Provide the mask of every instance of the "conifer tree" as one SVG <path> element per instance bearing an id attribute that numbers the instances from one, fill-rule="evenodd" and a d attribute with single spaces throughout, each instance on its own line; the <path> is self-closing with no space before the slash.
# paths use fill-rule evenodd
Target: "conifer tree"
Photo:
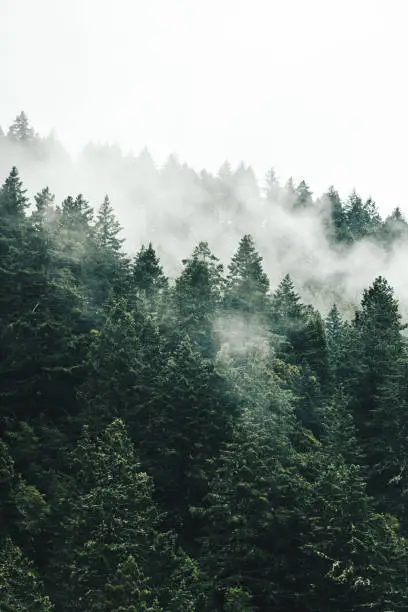
<path id="1" fill-rule="evenodd" d="M 201 558 L 212 589 L 211 609 L 224 609 L 230 587 L 245 589 L 255 610 L 274 609 L 306 612 L 314 610 L 343 611 L 356 611 L 362 608 L 394 609 L 407 604 L 407 580 L 403 570 L 407 552 L 406 543 L 399 537 L 397 526 L 386 517 L 374 513 L 359 466 L 346 464 L 332 446 L 327 448 L 308 435 L 309 444 L 302 453 L 296 452 L 291 443 L 291 435 L 282 435 L 274 423 L 247 412 L 237 426 L 232 442 L 224 447 L 210 490 L 200 511 L 208 520 L 208 529 L 204 538 Z"/>
<path id="2" fill-rule="evenodd" d="M 352 345 L 352 368 L 345 388 L 352 398 L 351 404 L 355 417 L 360 443 L 365 454 L 365 462 L 368 466 L 371 489 L 374 494 L 381 497 L 385 494 L 383 479 L 379 475 L 379 466 L 384 462 L 384 451 L 391 442 L 383 439 L 388 416 L 384 409 L 384 397 L 400 377 L 404 353 L 401 331 L 403 327 L 397 301 L 394 296 L 393 290 L 384 277 L 377 277 L 369 289 L 365 290 L 360 309 L 356 314 L 354 322 L 354 337 Z"/>
<path id="3" fill-rule="evenodd" d="M 140 454 L 143 465 L 147 466 L 155 482 L 159 498 L 172 518 L 185 532 L 191 529 L 187 511 L 190 505 L 198 503 L 206 491 L 209 465 L 209 460 L 216 456 L 222 443 L 230 436 L 232 418 L 236 413 L 237 407 L 230 396 L 226 380 L 215 370 L 213 365 L 192 347 L 190 340 L 187 336 L 169 357 L 159 372 L 152 394 L 152 402 L 150 406 L 150 418 L 140 443 Z M 165 439 L 162 432 L 166 432 Z"/>
<path id="4" fill-rule="evenodd" d="M 304 308 L 300 301 L 300 297 L 296 291 L 292 279 L 288 273 L 282 280 L 272 297 L 271 320 L 272 329 L 275 334 L 281 337 L 281 347 L 279 353 L 289 359 L 294 363 L 299 361 L 296 357 L 296 353 L 297 349 L 296 340 L 304 325 Z"/>
<path id="5" fill-rule="evenodd" d="M 129 282 L 128 275 L 128 261 L 125 257 L 122 248 L 123 240 L 118 237 L 122 229 L 115 215 L 107 195 L 98 210 L 95 224 L 92 229 L 88 246 L 85 252 L 84 272 L 86 285 L 91 288 L 91 294 L 94 301 L 97 305 L 104 305 L 111 295 L 123 296 L 128 293 Z"/>
<path id="6" fill-rule="evenodd" d="M 143 246 L 136 256 L 133 263 L 133 277 L 136 287 L 139 292 L 143 292 L 148 299 L 152 299 L 168 288 L 168 280 L 165 276 L 161 265 L 151 242 L 147 247 Z"/>
<path id="7" fill-rule="evenodd" d="M 355 190 L 350 195 L 346 207 L 347 221 L 350 233 L 353 240 L 358 240 L 366 236 L 374 234 L 380 230 L 380 217 L 376 206 L 373 200 L 370 198 L 364 202 Z"/>
<path id="8" fill-rule="evenodd" d="M 23 296 L 25 271 L 24 261 L 25 257 L 26 220 L 25 211 L 28 206 L 28 200 L 16 167 L 13 167 L 9 175 L 0 189 L 0 284 L 1 288 L 0 305 L 0 325 L 13 319 L 21 309 L 21 304 L 24 300 Z"/>
<path id="9" fill-rule="evenodd" d="M 247 313 L 261 317 L 264 315 L 267 301 L 266 296 L 269 286 L 269 282 L 267 277 L 262 268 L 262 258 L 256 250 L 252 237 L 247 234 L 241 240 L 228 268 L 228 273 L 226 286 L 225 305 L 227 309 L 235 310 L 243 314 Z"/>
<path id="10" fill-rule="evenodd" d="M 13 123 L 10 127 L 8 133 L 8 137 L 12 140 L 19 142 L 29 142 L 33 140 L 35 136 L 34 129 L 30 125 L 27 116 L 24 111 L 21 111 L 19 115 L 18 114 Z"/>
<path id="11" fill-rule="evenodd" d="M 118 254 L 121 250 L 124 239 L 119 239 L 118 235 L 122 230 L 120 224 L 115 215 L 108 196 L 106 195 L 98 211 L 94 231 L 94 236 L 97 243 L 102 249 L 105 249 Z"/>
<path id="12" fill-rule="evenodd" d="M 54 597 L 59 610 L 113 610 L 121 600 L 127 607 L 121 609 L 170 610 L 193 610 L 195 579 L 193 566 L 184 577 L 187 587 L 179 579 L 180 566 L 186 567 L 183 553 L 176 551 L 174 534 L 159 531 L 162 520 L 159 511 L 152 498 L 153 490 L 151 479 L 141 469 L 122 420 L 114 420 L 99 437 L 92 436 L 86 428 L 73 454 L 73 468 L 76 478 L 72 494 L 62 502 L 65 508 L 65 516 L 60 527 L 59 544 L 62 548 L 55 550 L 50 576 L 58 580 L 54 587 Z M 178 608 L 173 604 L 178 600 Z"/>
<path id="13" fill-rule="evenodd" d="M 23 185 L 16 167 L 13 167 L 1 188 L 0 193 L 0 208 L 2 215 L 7 215 L 16 220 L 24 215 L 24 213 L 29 204 L 26 195 L 26 190 L 23 189 Z"/>
<path id="14" fill-rule="evenodd" d="M 213 330 L 214 319 L 221 303 L 223 284 L 222 272 L 224 267 L 210 250 L 207 242 L 201 242 L 194 250 L 190 258 L 183 260 L 184 268 L 180 276 L 176 281 L 174 295 L 178 324 L 183 333 L 188 333 L 193 344 L 204 356 L 210 358 L 214 356 L 218 349 L 218 343 Z"/>
<path id="15" fill-rule="evenodd" d="M 303 179 L 296 188 L 296 196 L 297 196 L 295 204 L 295 209 L 302 209 L 310 207 L 313 204 L 312 199 L 312 193 L 309 188 L 306 182 Z"/>
<path id="16" fill-rule="evenodd" d="M 338 192 L 332 185 L 325 195 L 325 197 L 329 205 L 329 225 L 328 229 L 329 237 L 340 243 L 347 243 L 350 239 L 347 216 L 346 212 Z"/>
<path id="17" fill-rule="evenodd" d="M 46 187 L 34 196 L 36 207 L 35 211 L 32 214 L 32 218 L 34 223 L 42 224 L 51 221 L 53 213 L 55 212 L 55 195 L 51 193 L 50 189 Z"/>
<path id="18" fill-rule="evenodd" d="M 24 556 L 19 548 L 13 544 L 8 537 L 7 539 L 0 539 L 0 606 L 2 611 L 7 612 L 25 612 L 29 610 L 33 612 L 51 612 L 53 607 L 48 596 L 44 594 L 43 586 L 31 564 Z"/>
<path id="19" fill-rule="evenodd" d="M 408 225 L 399 207 L 396 207 L 385 220 L 379 233 L 380 239 L 388 248 L 395 244 L 396 241 L 404 240 L 408 234 Z"/>
<path id="20" fill-rule="evenodd" d="M 325 324 L 330 375 L 331 382 L 332 386 L 336 386 L 343 382 L 348 370 L 346 361 L 348 349 L 347 342 L 349 335 L 349 330 L 347 325 L 343 320 L 336 304 L 334 304 L 326 317 Z"/>
<path id="21" fill-rule="evenodd" d="M 139 303 L 139 309 L 131 311 L 123 298 L 113 303 L 107 313 L 102 328 L 91 330 L 92 340 L 87 357 L 86 368 L 87 375 L 80 392 L 82 403 L 82 421 L 97 431 L 109 424 L 113 418 L 124 418 L 128 424 L 131 436 L 137 447 L 145 434 L 144 430 L 150 413 L 151 398 L 157 373 L 162 366 L 163 360 L 161 343 L 155 323 Z"/>

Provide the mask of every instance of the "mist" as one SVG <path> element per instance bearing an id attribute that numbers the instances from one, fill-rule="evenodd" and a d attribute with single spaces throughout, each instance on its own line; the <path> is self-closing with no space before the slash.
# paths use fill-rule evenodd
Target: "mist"
<path id="1" fill-rule="evenodd" d="M 234 169 L 226 161 L 215 176 L 206 170 L 194 169 L 172 154 L 160 168 L 146 148 L 139 155 L 125 154 L 118 145 L 88 144 L 75 160 L 53 134 L 45 138 L 37 136 L 29 143 L 11 141 L 5 137 L 0 138 L 0 174 L 3 182 L 13 165 L 17 167 L 31 200 L 35 193 L 48 186 L 55 195 L 57 204 L 69 195 L 82 194 L 96 210 L 107 193 L 123 228 L 124 248 L 133 257 L 143 244 L 151 242 L 159 255 L 166 274 L 174 279 L 182 268 L 182 259 L 188 256 L 200 241 L 206 241 L 226 268 L 242 236 L 247 233 L 251 234 L 260 253 L 273 291 L 285 274 L 290 274 L 304 302 L 311 303 L 325 314 L 335 301 L 347 317 L 360 302 L 362 291 L 379 275 L 384 275 L 394 288 L 404 315 L 408 314 L 408 285 L 405 281 L 405 265 L 408 249 L 407 241 L 396 241 L 387 250 L 371 239 L 362 239 L 346 247 L 332 244 L 327 229 L 329 204 L 323 194 L 316 194 L 308 207 L 298 210 L 293 209 L 291 195 L 283 185 L 276 182 L 266 198 L 264 181 L 255 175 L 251 167 L 242 163 Z"/>

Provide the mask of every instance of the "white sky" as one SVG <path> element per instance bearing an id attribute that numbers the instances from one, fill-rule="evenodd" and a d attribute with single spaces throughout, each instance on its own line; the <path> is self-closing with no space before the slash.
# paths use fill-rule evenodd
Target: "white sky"
<path id="1" fill-rule="evenodd" d="M 17 0 L 0 0 L 0 123 L 5 129 L 23 108 L 38 131 L 46 133 L 55 126 L 60 139 L 74 152 L 90 139 L 116 142 L 137 152 L 146 144 L 160 163 L 171 151 L 195 167 L 215 170 L 227 157 L 234 165 L 242 159 L 253 166 L 259 178 L 272 165 L 284 181 L 291 174 L 297 179 L 305 178 L 318 196 L 332 183 L 345 195 L 355 186 L 364 197 L 371 193 L 384 213 L 398 204 L 408 213 L 408 199 L 405 187 L 408 133 L 407 38 L 408 1 L 402 0 Z"/>

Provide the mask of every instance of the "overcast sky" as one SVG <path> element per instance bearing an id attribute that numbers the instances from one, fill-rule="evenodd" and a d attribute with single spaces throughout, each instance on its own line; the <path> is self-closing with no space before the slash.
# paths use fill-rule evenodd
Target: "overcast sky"
<path id="1" fill-rule="evenodd" d="M 204 166 L 214 171 L 226 158 L 236 165 L 242 159 L 253 166 L 260 179 L 267 168 L 274 165 L 281 180 L 306 178 L 317 196 L 333 183 L 345 196 L 354 186 L 365 196 L 372 195 L 384 213 L 399 204 L 408 215 L 406 182 L 408 133 L 407 36 L 408 1 L 402 0 L 6 0 L 0 0 L 0 124 L 6 129 L 19 110 L 24 109 L 38 131 L 46 134 L 53 127 L 71 151 L 78 151 L 87 140 L 117 141 L 125 148 L 137 152 L 146 144 L 160 164 L 171 151 L 198 169 Z"/>

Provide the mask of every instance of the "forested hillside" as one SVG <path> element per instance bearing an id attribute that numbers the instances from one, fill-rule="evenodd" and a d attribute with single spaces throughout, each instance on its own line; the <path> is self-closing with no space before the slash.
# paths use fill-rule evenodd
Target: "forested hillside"
<path id="1" fill-rule="evenodd" d="M 0 131 L 0 161 L 8 164 L 0 194 L 0 611 L 244 612 L 269 611 L 317 612 L 390 611 L 408 609 L 407 418 L 408 386 L 408 350 L 403 313 L 390 282 L 379 272 L 361 291 L 359 304 L 343 298 L 360 254 L 375 253 L 378 261 L 389 262 L 408 247 L 408 226 L 399 208 L 383 220 L 372 200 L 362 200 L 355 191 L 344 202 L 334 188 L 315 200 L 306 183 L 280 185 L 271 170 L 262 194 L 250 168 L 224 166 L 219 175 L 198 173 L 173 161 L 158 170 L 146 153 L 138 160 L 121 159 L 116 166 L 99 161 L 94 183 L 136 173 L 128 197 L 134 199 L 133 221 L 140 219 L 146 239 L 133 254 L 128 246 L 133 227 L 126 227 L 124 243 L 114 201 L 105 196 L 93 207 L 74 185 L 61 202 L 46 185 L 30 199 L 16 165 L 26 166 L 31 173 L 57 159 L 70 178 L 70 162 L 59 145 L 37 136 L 22 113 L 5 134 Z M 239 232 L 231 260 L 225 266 L 205 235 L 198 236 L 200 225 L 219 241 L 220 250 Z M 264 266 L 264 254 L 246 221 L 259 224 L 265 247 L 270 232 L 269 264 L 281 272 L 277 283 Z M 183 243 L 177 276 L 161 262 L 160 253 L 175 253 Z M 333 274 L 314 276 L 330 252 L 331 261 L 344 262 Z M 314 232 L 318 222 L 320 241 L 313 239 L 305 253 L 305 237 Z M 296 220 L 300 233 L 286 232 L 288 219 Z M 262 215 L 272 208 L 277 227 Z M 195 192 L 187 208 L 183 200 Z M 103 158 L 103 146 L 93 152 Z M 316 258 L 301 266 L 310 254 Z"/>

